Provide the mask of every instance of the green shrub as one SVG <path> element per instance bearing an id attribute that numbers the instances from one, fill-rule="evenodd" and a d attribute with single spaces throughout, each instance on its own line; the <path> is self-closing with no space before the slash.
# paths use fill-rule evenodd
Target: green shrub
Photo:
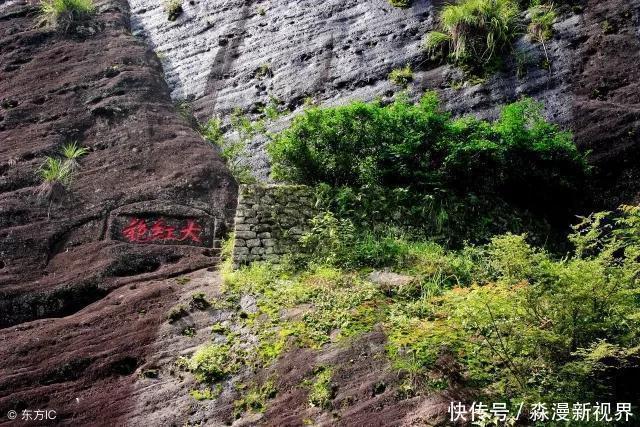
<path id="1" fill-rule="evenodd" d="M 241 135 L 240 139 L 234 140 L 225 137 L 222 128 L 222 123 L 220 119 L 215 117 L 208 120 L 205 124 L 200 126 L 200 133 L 205 140 L 219 149 L 220 156 L 224 160 L 232 174 L 239 183 L 251 183 L 256 181 L 245 161 L 247 154 L 246 148 L 248 139 Z"/>
<path id="2" fill-rule="evenodd" d="M 640 268 L 638 237 L 640 229 L 640 207 L 627 207 L 617 216 L 607 213 L 591 216 L 578 225 L 571 237 L 577 248 L 572 255 L 560 260 L 554 260 L 545 252 L 528 245 L 523 236 L 506 235 L 494 238 L 475 261 L 485 273 L 473 272 L 474 286 L 455 288 L 436 299 L 426 300 L 420 312 L 401 310 L 388 323 L 390 337 L 389 354 L 401 366 L 405 366 L 408 357 L 424 367 L 432 367 L 443 352 L 451 354 L 464 364 L 469 384 L 484 394 L 497 395 L 502 399 L 559 401 L 563 400 L 616 399 L 616 393 L 624 393 L 608 375 L 624 376 L 625 369 L 632 369 L 631 355 L 638 354 L 640 342 L 639 326 L 640 290 L 638 279 Z"/>
<path id="3" fill-rule="evenodd" d="M 585 158 L 577 151 L 570 134 L 543 119 L 541 104 L 525 99 L 504 107 L 500 118 L 493 123 L 470 118 L 452 119 L 450 114 L 441 110 L 435 93 L 428 93 L 415 105 L 400 97 L 390 105 L 358 102 L 334 108 L 310 108 L 294 119 L 290 127 L 276 136 L 267 148 L 272 160 L 273 175 L 276 179 L 311 185 L 325 185 L 329 190 L 330 209 L 342 217 L 360 216 L 360 222 L 392 221 L 396 218 L 408 225 L 425 224 L 431 233 L 442 233 L 450 224 L 461 229 L 471 224 L 487 232 L 496 228 L 501 231 L 518 229 L 518 217 L 510 214 L 516 207 L 546 214 L 554 220 L 567 217 L 577 202 L 586 170 Z"/>
<path id="4" fill-rule="evenodd" d="M 424 43 L 427 50 L 433 54 L 446 45 L 446 50 L 455 62 L 470 66 L 475 69 L 484 68 L 492 62 L 498 54 L 509 49 L 517 32 L 519 11 L 517 3 L 512 0 L 463 0 L 456 4 L 448 5 L 443 8 L 439 17 L 439 30 L 428 33 Z"/>
<path id="5" fill-rule="evenodd" d="M 413 80 L 413 72 L 410 66 L 408 65 L 403 68 L 398 69 L 394 69 L 389 75 L 389 80 L 393 83 L 400 86 L 405 87 L 409 85 Z"/>
<path id="6" fill-rule="evenodd" d="M 92 15 L 95 11 L 95 7 L 92 0 L 43 0 L 41 3 L 41 12 L 46 23 L 60 27 L 63 27 L 66 31 L 73 22 L 84 19 Z"/>

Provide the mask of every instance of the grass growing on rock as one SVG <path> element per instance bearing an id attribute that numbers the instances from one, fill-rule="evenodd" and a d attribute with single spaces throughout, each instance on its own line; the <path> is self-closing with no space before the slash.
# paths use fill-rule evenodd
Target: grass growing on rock
<path id="1" fill-rule="evenodd" d="M 403 68 L 394 69 L 389 75 L 389 80 L 395 84 L 403 87 L 407 87 L 413 80 L 413 72 L 410 66 L 408 65 Z"/>
<path id="2" fill-rule="evenodd" d="M 325 409 L 329 408 L 333 395 L 333 391 L 331 381 L 332 381 L 333 371 L 331 368 L 322 366 L 316 370 L 316 373 L 313 381 L 311 381 L 308 399 L 311 406 Z"/>
<path id="3" fill-rule="evenodd" d="M 49 25 L 59 27 L 66 30 L 73 22 L 84 19 L 92 15 L 95 11 L 95 7 L 92 0 L 45 0 L 41 2 L 41 12 L 43 17 L 43 21 Z"/>
<path id="4" fill-rule="evenodd" d="M 498 54 L 509 49 L 518 29 L 518 4 L 513 0 L 463 0 L 458 3 L 445 6 L 439 14 L 439 31 L 434 31 L 427 34 L 424 44 L 429 52 L 434 53 L 441 49 L 448 54 L 453 61 L 477 68 L 485 67 L 495 60 Z"/>

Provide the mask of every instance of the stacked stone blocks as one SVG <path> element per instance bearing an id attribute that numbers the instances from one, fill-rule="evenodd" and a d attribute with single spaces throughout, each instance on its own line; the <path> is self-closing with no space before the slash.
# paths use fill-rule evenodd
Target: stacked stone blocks
<path id="1" fill-rule="evenodd" d="M 255 261 L 268 261 L 277 263 L 284 255 L 301 251 L 299 239 L 308 229 L 310 219 L 317 214 L 314 191 L 311 187 L 296 185 L 279 185 L 254 184 L 240 186 L 238 202 L 235 219 L 235 239 L 233 257 L 235 266 L 246 265 Z"/>

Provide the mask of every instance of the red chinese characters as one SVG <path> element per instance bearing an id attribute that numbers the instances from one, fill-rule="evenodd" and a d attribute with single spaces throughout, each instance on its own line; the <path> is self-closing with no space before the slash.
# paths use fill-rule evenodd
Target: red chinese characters
<path id="1" fill-rule="evenodd" d="M 201 233 L 202 229 L 195 219 L 188 219 L 185 224 L 181 229 L 171 225 L 168 225 L 165 219 L 160 218 L 154 221 L 149 225 L 146 220 L 133 217 L 130 221 L 122 230 L 122 235 L 126 241 L 133 243 L 141 243 L 160 242 L 164 243 L 173 241 L 180 242 L 185 242 L 202 243 Z"/>

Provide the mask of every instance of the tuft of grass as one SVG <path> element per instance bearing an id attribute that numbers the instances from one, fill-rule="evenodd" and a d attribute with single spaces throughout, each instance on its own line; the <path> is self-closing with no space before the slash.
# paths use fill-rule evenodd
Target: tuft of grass
<path id="1" fill-rule="evenodd" d="M 85 19 L 92 15 L 95 11 L 95 7 L 92 0 L 42 0 L 40 8 L 44 23 L 52 26 L 61 27 L 67 30 L 72 23 L 81 20 Z"/>
<path id="2" fill-rule="evenodd" d="M 37 171 L 41 183 L 36 191 L 37 197 L 47 200 L 49 204 L 48 211 L 48 217 L 50 217 L 50 211 L 52 203 L 59 201 L 63 196 L 71 180 L 72 173 L 79 167 L 78 159 L 87 154 L 88 150 L 84 147 L 80 147 L 76 142 L 65 144 L 60 151 L 62 158 L 52 157 L 46 157 L 44 162 Z"/>
<path id="3" fill-rule="evenodd" d="M 76 141 L 66 144 L 62 147 L 61 152 L 66 162 L 71 170 L 75 170 L 79 165 L 78 160 L 84 156 L 88 153 L 88 149 L 84 147 L 79 146 Z"/>
<path id="4" fill-rule="evenodd" d="M 427 34 L 424 43 L 425 47 L 431 54 L 435 54 L 442 49 L 448 50 L 450 57 L 456 62 L 480 68 L 486 67 L 495 59 L 496 54 L 509 48 L 517 31 L 519 10 L 516 2 L 512 0 L 464 0 L 459 3 L 445 6 L 440 13 L 439 22 L 439 30 Z"/>
<path id="5" fill-rule="evenodd" d="M 545 42 L 551 38 L 553 34 L 553 25 L 556 19 L 556 14 L 553 5 L 535 5 L 530 8 L 529 12 L 531 16 L 531 21 L 528 27 L 528 33 L 531 39 L 540 43 L 543 47 L 546 60 L 549 64 L 550 62 L 546 47 Z"/>
<path id="6" fill-rule="evenodd" d="M 390 73 L 388 77 L 391 82 L 395 84 L 403 87 L 407 87 L 413 80 L 413 72 L 411 67 L 412 66 L 408 65 L 403 68 L 395 69 Z"/>
<path id="7" fill-rule="evenodd" d="M 38 170 L 38 174 L 42 181 L 35 192 L 39 198 L 45 199 L 48 203 L 47 217 L 50 218 L 51 205 L 55 202 L 60 201 L 66 192 L 66 188 L 71 179 L 71 169 L 68 163 L 62 159 L 47 157 L 44 163 Z"/>
<path id="8" fill-rule="evenodd" d="M 557 18 L 555 10 L 552 4 L 550 5 L 536 5 L 529 8 L 529 13 L 531 17 L 531 21 L 528 27 L 528 33 L 533 41 L 543 42 L 550 39 L 553 34 L 553 25 Z"/>
<path id="9" fill-rule="evenodd" d="M 175 21 L 183 13 L 182 0 L 168 0 L 165 4 L 165 9 L 169 21 Z"/>

